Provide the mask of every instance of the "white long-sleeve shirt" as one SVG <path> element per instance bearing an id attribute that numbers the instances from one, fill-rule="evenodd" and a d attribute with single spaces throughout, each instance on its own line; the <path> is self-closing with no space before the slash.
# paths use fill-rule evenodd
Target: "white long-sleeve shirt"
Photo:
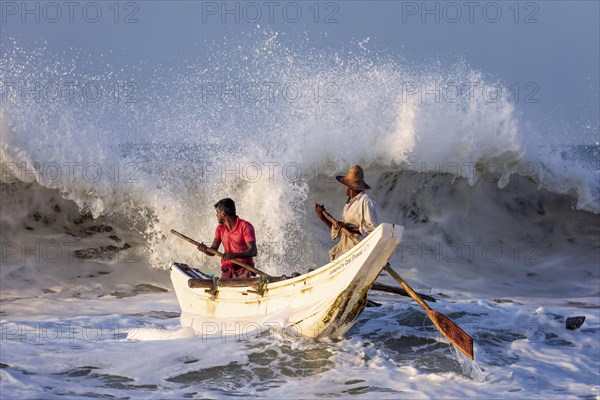
<path id="1" fill-rule="evenodd" d="M 376 228 L 379 224 L 374 200 L 363 191 L 358 195 L 348 201 L 345 205 L 343 210 L 341 219 L 344 223 L 358 228 L 362 236 L 365 237 Z M 338 230 L 332 225 L 331 232 L 331 237 L 334 240 L 340 237 L 340 242 L 335 245 L 329 252 L 330 260 L 332 261 L 354 246 L 353 242 L 349 237 Z"/>

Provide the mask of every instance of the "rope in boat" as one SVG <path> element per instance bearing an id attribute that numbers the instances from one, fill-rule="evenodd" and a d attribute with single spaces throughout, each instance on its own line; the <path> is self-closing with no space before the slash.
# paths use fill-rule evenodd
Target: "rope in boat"
<path id="1" fill-rule="evenodd" d="M 261 297 L 264 296 L 264 292 L 266 287 L 266 285 L 268 282 L 268 278 L 265 276 L 260 276 L 259 279 L 257 291 L 258 293 Z"/>
<path id="2" fill-rule="evenodd" d="M 265 292 L 267 288 L 267 285 L 270 281 L 268 276 L 258 276 L 257 289 L 256 293 L 263 297 Z M 212 280 L 212 288 L 206 289 L 205 288 L 205 292 L 210 294 L 215 297 L 219 289 L 219 278 L 213 275 Z"/>
<path id="3" fill-rule="evenodd" d="M 218 284 L 219 278 L 215 276 L 212 278 L 213 284 L 213 285 L 212 289 L 207 289 L 204 291 L 214 296 L 216 296 L 216 295 L 218 291 Z"/>

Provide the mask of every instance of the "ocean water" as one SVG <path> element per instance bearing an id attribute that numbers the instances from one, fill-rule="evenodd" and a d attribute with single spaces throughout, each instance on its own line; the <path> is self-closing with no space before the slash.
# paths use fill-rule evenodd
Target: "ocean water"
<path id="1" fill-rule="evenodd" d="M 556 125 L 573 129 L 560 137 L 535 117 L 552 111 L 543 102 L 535 112 L 515 96 L 515 86 L 470 63 L 469 54 L 426 62 L 383 46 L 370 46 L 368 38 L 346 39 L 342 48 L 314 47 L 311 33 L 255 24 L 245 25 L 241 35 L 231 34 L 227 25 L 169 63 L 140 63 L 136 51 L 151 60 L 155 50 L 116 41 L 107 30 L 106 42 L 57 49 L 56 43 L 68 40 L 48 29 L 37 43 L 26 35 L 2 36 L 1 80 L 0 279 L 0 393 L 2 398 L 439 398 L 600 398 L 600 175 L 597 121 L 563 120 Z M 259 248 L 257 267 L 271 274 L 303 272 L 324 264 L 332 241 L 313 211 L 316 202 L 338 216 L 345 200 L 342 187 L 334 180 L 356 162 L 363 166 L 382 221 L 404 225 L 406 233 L 390 263 L 414 289 L 438 299 L 431 307 L 451 318 L 474 338 L 475 364 L 463 359 L 440 335 L 414 300 L 378 292 L 369 295 L 382 306 L 365 309 L 346 336 L 317 341 L 295 337 L 278 328 L 258 334 L 204 337 L 180 326 L 177 300 L 169 280 L 168 263 L 174 259 L 216 274 L 219 261 L 201 256 L 192 246 L 169 234 L 171 228 L 203 241 L 211 241 L 216 223 L 212 205 L 220 198 L 233 197 L 240 216 L 255 224 Z M 567 330 L 565 320 L 577 316 L 586 316 L 579 330 Z M 383 273 L 380 282 L 396 284 Z"/>

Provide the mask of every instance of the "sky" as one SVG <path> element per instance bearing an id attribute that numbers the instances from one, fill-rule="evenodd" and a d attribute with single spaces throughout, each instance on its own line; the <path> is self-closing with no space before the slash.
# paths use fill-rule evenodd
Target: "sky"
<path id="1" fill-rule="evenodd" d="M 525 114 L 542 129 L 554 129 L 565 135 L 565 141 L 575 143 L 594 143 L 598 141 L 600 46 L 600 2 L 594 1 L 320 1 L 1 1 L 0 6 L 0 45 L 5 48 L 13 38 L 25 49 L 43 45 L 52 53 L 73 54 L 77 51 L 93 60 L 100 70 L 105 63 L 113 68 L 141 65 L 150 72 L 155 66 L 176 65 L 193 55 L 197 61 L 208 48 L 208 43 L 242 35 L 250 36 L 265 29 L 280 33 L 292 42 L 303 40 L 318 49 L 333 52 L 363 46 L 409 64 L 425 66 L 432 63 L 451 63 L 462 60 L 513 90 L 514 100 Z"/>

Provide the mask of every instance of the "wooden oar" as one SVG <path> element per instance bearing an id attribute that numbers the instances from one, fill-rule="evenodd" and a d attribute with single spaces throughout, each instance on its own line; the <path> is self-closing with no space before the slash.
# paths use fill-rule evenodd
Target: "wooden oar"
<path id="1" fill-rule="evenodd" d="M 426 302 L 392 269 L 389 263 L 384 268 L 410 295 L 410 296 L 426 310 L 428 316 L 441 333 L 459 350 L 472 360 L 474 359 L 473 346 L 473 338 L 469 335 L 445 315 L 430 308 Z"/>
<path id="2" fill-rule="evenodd" d="M 428 316 L 437 328 L 450 342 L 453 345 L 472 360 L 474 359 L 473 348 L 473 338 L 463 330 L 446 316 L 443 314 L 435 311 L 429 307 L 426 302 L 392 269 L 388 262 L 384 268 L 407 292 L 419 305 L 424 308 Z M 360 241 L 346 228 L 342 227 L 342 232 L 348 236 L 356 245 Z M 323 210 L 323 214 L 327 220 L 334 224 L 337 222 L 330 214 Z"/>
<path id="3" fill-rule="evenodd" d="M 250 265 L 234 259 L 230 259 L 231 262 L 259 275 L 263 275 L 267 276 L 267 274 L 257 269 Z M 180 233 L 173 229 L 171 229 L 171 233 L 197 246 L 199 246 L 201 243 L 194 240 Z M 213 254 L 222 258 L 224 255 L 219 251 L 207 246 L 207 251 Z"/>
<path id="4" fill-rule="evenodd" d="M 371 290 L 381 291 L 384 292 L 391 293 L 407 297 L 411 297 L 409 293 L 404 289 L 391 286 L 376 282 L 371 286 Z M 420 293 L 416 293 L 423 299 L 432 302 L 436 302 L 436 299 L 430 296 Z"/>

